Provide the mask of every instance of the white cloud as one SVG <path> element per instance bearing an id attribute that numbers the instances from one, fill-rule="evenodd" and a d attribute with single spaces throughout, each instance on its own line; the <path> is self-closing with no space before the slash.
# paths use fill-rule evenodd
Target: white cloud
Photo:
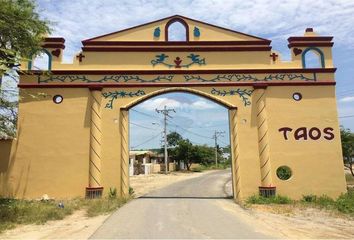
<path id="1" fill-rule="evenodd" d="M 209 102 L 201 100 L 200 100 L 193 102 L 190 106 L 191 108 L 201 110 L 208 109 L 212 109 L 216 107 L 215 104 L 213 104 Z"/>
<path id="2" fill-rule="evenodd" d="M 347 96 L 349 97 L 344 97 L 339 100 L 341 102 L 354 102 L 354 96 Z"/>
<path id="3" fill-rule="evenodd" d="M 155 111 L 155 109 L 161 109 L 165 107 L 163 106 L 167 106 L 168 108 L 172 108 L 181 110 L 184 112 L 189 112 L 192 110 L 202 110 L 213 109 L 217 107 L 218 106 L 214 103 L 200 99 L 195 98 L 199 100 L 193 101 L 189 101 L 185 99 L 181 98 L 180 99 L 176 99 L 165 97 L 160 97 L 152 99 L 151 99 L 144 102 L 138 106 L 141 110 L 142 109 L 150 111 Z"/>
<path id="4" fill-rule="evenodd" d="M 161 109 L 165 106 L 167 106 L 169 108 L 178 108 L 182 106 L 182 105 L 183 104 L 176 100 L 164 97 L 160 97 L 160 98 L 151 99 L 144 102 L 140 105 L 139 104 L 139 108 L 146 110 L 153 111 L 156 109 Z"/>
<path id="5" fill-rule="evenodd" d="M 324 1 L 302 0 L 286 0 L 282 1 L 266 0 L 214 0 L 210 1 L 200 0 L 180 0 L 177 5 L 175 0 L 163 0 L 159 1 L 145 0 L 107 0 L 103 1 L 81 0 L 72 1 L 68 0 L 39 0 L 40 15 L 56 23 L 53 35 L 66 38 L 65 61 L 71 61 L 74 53 L 80 50 L 81 40 L 141 24 L 175 14 L 179 14 L 196 19 L 273 40 L 277 43 L 284 49 L 287 43 L 286 38 L 291 35 L 303 34 L 305 28 L 312 27 L 322 35 L 334 35 L 336 44 L 348 48 L 354 48 L 354 1 L 348 1 L 328 0 Z M 210 14 L 211 8 L 213 14 Z"/>

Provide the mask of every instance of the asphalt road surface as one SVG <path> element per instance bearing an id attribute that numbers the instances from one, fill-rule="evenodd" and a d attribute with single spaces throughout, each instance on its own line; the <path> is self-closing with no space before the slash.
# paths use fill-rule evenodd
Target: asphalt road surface
<path id="1" fill-rule="evenodd" d="M 257 231 L 256 227 L 243 220 L 237 212 L 227 210 L 222 206 L 233 204 L 232 200 L 224 191 L 225 183 L 230 180 L 231 176 L 230 170 L 220 170 L 204 174 L 199 177 L 186 180 L 175 183 L 164 188 L 150 193 L 140 198 L 133 200 L 111 215 L 105 222 L 91 237 L 95 239 L 119 238 L 122 239 L 185 239 L 218 238 L 239 239 L 272 238 Z"/>

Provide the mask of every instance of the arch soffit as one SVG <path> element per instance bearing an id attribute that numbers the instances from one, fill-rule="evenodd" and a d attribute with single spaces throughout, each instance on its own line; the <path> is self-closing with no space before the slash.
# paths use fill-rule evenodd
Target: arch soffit
<path id="1" fill-rule="evenodd" d="M 220 105 L 228 109 L 237 109 L 237 106 L 234 105 L 230 103 L 212 95 L 199 90 L 186 87 L 176 87 L 174 88 L 162 89 L 154 91 L 143 96 L 138 99 L 135 100 L 126 105 L 121 107 L 121 109 L 128 110 L 133 107 L 149 99 L 166 93 L 177 92 L 191 93 L 192 94 L 203 97 Z"/>

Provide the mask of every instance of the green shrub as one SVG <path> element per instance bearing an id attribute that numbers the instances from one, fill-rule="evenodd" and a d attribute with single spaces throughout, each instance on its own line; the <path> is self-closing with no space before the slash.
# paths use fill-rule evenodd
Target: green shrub
<path id="1" fill-rule="evenodd" d="M 347 214 L 354 215 L 354 191 L 348 191 L 348 193 L 344 194 L 343 194 L 337 199 L 335 203 L 338 210 L 339 211 Z"/>
<path id="2" fill-rule="evenodd" d="M 131 197 L 134 193 L 134 189 L 131 187 L 129 187 L 129 194 Z"/>
<path id="3" fill-rule="evenodd" d="M 117 189 L 115 188 L 110 188 L 109 191 L 109 195 L 107 196 L 111 199 L 113 199 L 117 198 Z"/>
<path id="4" fill-rule="evenodd" d="M 246 200 L 246 203 L 251 204 L 288 204 L 293 203 L 293 200 L 285 196 L 277 195 L 273 197 L 265 197 L 257 195 L 253 195 Z"/>
<path id="5" fill-rule="evenodd" d="M 318 196 L 314 195 L 310 194 L 312 195 L 303 195 L 303 197 L 302 201 L 307 202 L 315 202 L 317 198 L 317 197 Z"/>

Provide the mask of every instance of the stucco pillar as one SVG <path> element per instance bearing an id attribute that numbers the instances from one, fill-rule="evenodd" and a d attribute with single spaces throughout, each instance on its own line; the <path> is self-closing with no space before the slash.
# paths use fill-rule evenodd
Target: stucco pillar
<path id="1" fill-rule="evenodd" d="M 129 174 L 128 170 L 129 160 L 129 129 L 129 114 L 128 110 L 124 109 L 120 109 L 120 125 L 121 147 L 121 194 L 124 198 L 129 196 Z"/>
<path id="2" fill-rule="evenodd" d="M 87 189 L 86 196 L 90 198 L 101 197 L 103 188 L 101 185 L 101 141 L 102 137 L 101 124 L 101 102 L 102 96 L 100 88 L 90 88 L 91 117 L 90 128 L 90 144 L 89 167 L 89 186 Z"/>
<path id="3" fill-rule="evenodd" d="M 235 108 L 233 109 L 229 109 L 229 113 L 230 135 L 231 151 L 232 167 L 232 177 L 233 189 L 234 199 L 237 201 L 241 200 L 241 194 L 240 177 L 240 173 L 239 154 L 238 150 L 239 148 L 238 144 L 237 129 L 237 109 Z"/>
<path id="4" fill-rule="evenodd" d="M 254 92 L 255 96 L 256 112 L 258 135 L 258 144 L 259 156 L 261 176 L 261 183 L 260 190 L 262 195 L 262 189 L 271 190 L 271 189 L 275 190 L 272 180 L 271 165 L 269 146 L 268 125 L 268 120 L 266 112 L 266 87 L 257 87 Z"/>

